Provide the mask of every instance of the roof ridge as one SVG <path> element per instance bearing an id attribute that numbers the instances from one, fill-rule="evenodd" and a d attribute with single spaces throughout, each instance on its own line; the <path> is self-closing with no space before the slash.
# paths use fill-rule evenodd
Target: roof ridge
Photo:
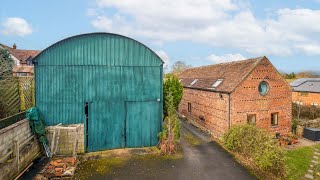
<path id="1" fill-rule="evenodd" d="M 250 58 L 242 60 L 238 60 L 227 62 L 220 63 L 207 65 L 203 66 L 194 67 L 188 68 L 185 70 L 194 69 L 203 68 L 215 66 L 222 65 L 235 64 L 244 62 L 249 61 L 255 60 L 258 61 L 265 57 L 266 56 L 259 56 L 261 57 L 251 58 Z"/>

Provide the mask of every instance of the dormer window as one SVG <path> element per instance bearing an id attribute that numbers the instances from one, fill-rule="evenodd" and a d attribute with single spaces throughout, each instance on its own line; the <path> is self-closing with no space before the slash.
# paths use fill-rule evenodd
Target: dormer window
<path id="1" fill-rule="evenodd" d="M 212 86 L 214 88 L 218 87 L 223 81 L 223 79 L 219 79 L 216 81 L 215 82 Z"/>
<path id="2" fill-rule="evenodd" d="M 192 81 L 190 85 L 191 86 L 195 84 L 198 80 L 199 79 L 196 79 Z"/>
<path id="3" fill-rule="evenodd" d="M 183 79 L 179 79 L 179 84 L 182 80 Z"/>

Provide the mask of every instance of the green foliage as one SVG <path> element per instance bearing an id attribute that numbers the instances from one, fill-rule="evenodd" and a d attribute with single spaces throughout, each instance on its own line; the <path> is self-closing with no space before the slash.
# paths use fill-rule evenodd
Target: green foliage
<path id="1" fill-rule="evenodd" d="M 1 48 L 0 49 L 0 76 L 12 76 L 12 70 L 14 65 L 14 61 L 11 57 L 10 54 L 7 49 Z"/>
<path id="2" fill-rule="evenodd" d="M 293 72 L 289 74 L 286 73 L 282 74 L 285 79 L 295 79 L 296 78 L 296 74 Z"/>
<path id="3" fill-rule="evenodd" d="M 310 168 L 309 166 L 311 162 L 313 156 L 314 150 L 317 146 L 319 149 L 320 145 L 317 145 L 315 146 L 302 147 L 300 148 L 288 151 L 285 154 L 285 166 L 287 170 L 287 178 L 285 179 L 293 180 L 300 179 L 306 174 L 308 169 Z"/>
<path id="4" fill-rule="evenodd" d="M 246 124 L 247 125 L 240 125 L 234 126 L 225 134 L 223 138 L 224 144 L 226 148 L 232 151 L 240 154 L 248 159 L 252 159 L 255 166 L 262 172 L 266 173 L 270 173 L 276 176 L 282 176 L 285 174 L 284 161 L 284 153 L 280 146 L 270 137 L 268 133 L 261 129 L 255 126 Z"/>
<path id="5" fill-rule="evenodd" d="M 163 88 L 164 102 L 163 109 L 164 117 L 168 116 L 168 109 L 169 95 L 171 95 L 173 99 L 172 101 L 174 110 L 176 111 L 178 108 L 179 104 L 181 101 L 183 93 L 183 87 L 176 76 L 172 75 L 168 75 L 164 83 Z"/>
<path id="6" fill-rule="evenodd" d="M 297 127 L 297 123 L 298 123 L 296 118 L 293 118 L 292 123 L 292 133 L 294 133 L 295 135 Z"/>
<path id="7" fill-rule="evenodd" d="M 158 137 L 161 143 L 160 148 L 163 154 L 172 154 L 175 152 L 176 148 L 176 144 L 180 137 L 180 133 L 181 125 L 176 110 L 174 106 L 174 101 L 173 97 L 170 92 L 167 97 L 166 101 L 168 114 L 165 118 L 164 124 L 163 127 L 163 131 L 158 134 Z"/>

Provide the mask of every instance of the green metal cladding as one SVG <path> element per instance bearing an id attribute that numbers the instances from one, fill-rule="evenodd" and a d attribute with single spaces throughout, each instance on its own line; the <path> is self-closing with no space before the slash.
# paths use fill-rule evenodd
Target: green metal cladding
<path id="1" fill-rule="evenodd" d="M 87 150 L 90 151 L 127 147 L 133 147 L 152 146 L 157 144 L 157 134 L 161 130 L 162 118 L 162 80 L 163 62 L 154 52 L 144 45 L 132 39 L 120 35 L 105 33 L 93 33 L 80 35 L 68 38 L 54 44 L 40 53 L 34 60 L 35 64 L 36 96 L 36 105 L 40 110 L 47 124 L 47 125 L 84 123 L 85 127 L 88 131 L 88 135 L 85 139 L 87 143 Z M 88 103 L 88 112 L 86 113 L 85 103 Z"/>

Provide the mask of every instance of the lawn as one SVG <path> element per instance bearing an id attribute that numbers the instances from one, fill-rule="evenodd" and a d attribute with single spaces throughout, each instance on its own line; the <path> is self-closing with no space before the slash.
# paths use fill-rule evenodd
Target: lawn
<path id="1" fill-rule="evenodd" d="M 285 162 L 287 169 L 288 176 L 287 179 L 293 179 L 291 180 L 301 179 L 306 173 L 309 168 L 314 152 L 314 150 L 316 147 L 320 148 L 320 145 L 314 145 L 316 146 L 311 146 L 299 148 L 294 150 L 287 151 L 285 157 Z"/>

